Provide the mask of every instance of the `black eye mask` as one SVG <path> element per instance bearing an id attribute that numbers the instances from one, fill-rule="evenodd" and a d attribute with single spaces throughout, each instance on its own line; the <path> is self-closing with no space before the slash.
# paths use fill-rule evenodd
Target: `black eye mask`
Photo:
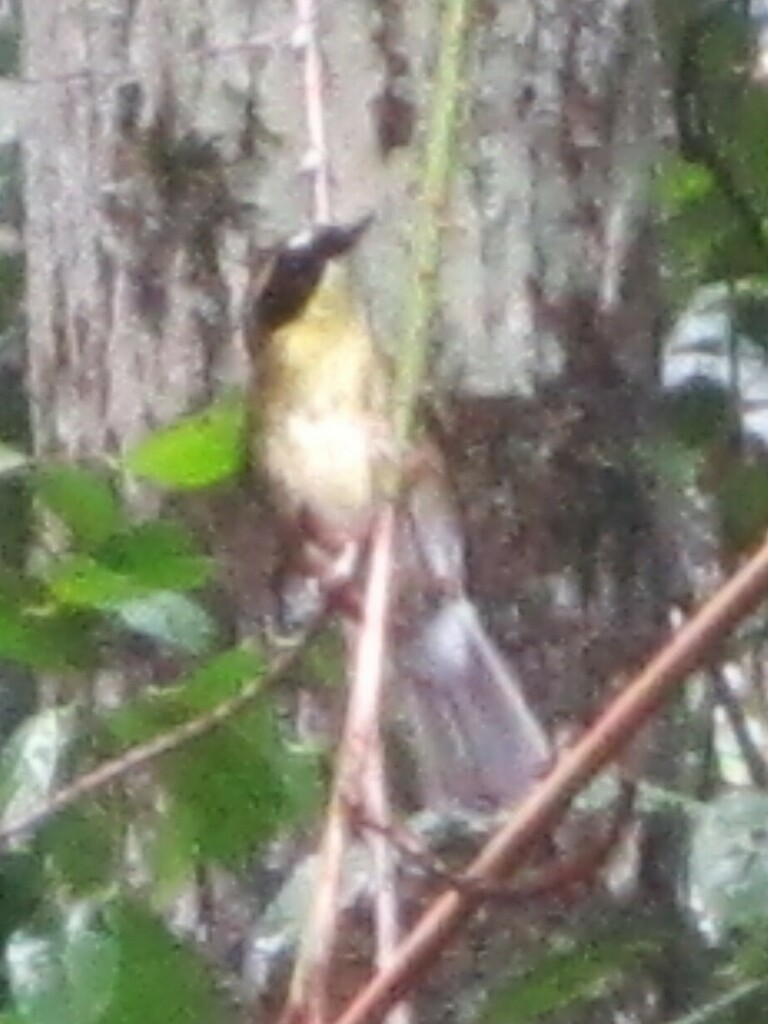
<path id="1" fill-rule="evenodd" d="M 259 330 L 269 332 L 276 330 L 299 316 L 315 290 L 329 261 L 344 255 L 353 248 L 372 220 L 370 215 L 347 227 L 335 226 L 322 227 L 289 243 L 278 252 L 273 262 L 264 285 L 255 303 L 254 318 Z"/>

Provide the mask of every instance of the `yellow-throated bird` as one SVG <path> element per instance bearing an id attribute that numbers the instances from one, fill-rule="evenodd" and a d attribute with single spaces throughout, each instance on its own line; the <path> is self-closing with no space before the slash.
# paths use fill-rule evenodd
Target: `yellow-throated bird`
<path id="1" fill-rule="evenodd" d="M 256 286 L 247 334 L 254 373 L 252 404 L 258 409 L 257 454 L 281 521 L 292 570 L 315 581 L 326 595 L 350 593 L 350 578 L 361 570 L 369 526 L 380 502 L 391 499 L 399 454 L 390 419 L 388 363 L 377 349 L 347 279 L 344 259 L 365 230 L 366 220 L 350 227 L 321 227 L 278 248 Z M 484 628 L 465 590 L 462 536 L 439 454 L 431 445 L 411 457 L 397 511 L 396 573 L 392 636 L 391 667 L 400 711 L 415 739 L 414 752 L 426 804 L 489 809 L 518 798 L 546 768 L 550 752 L 543 731 L 523 697 L 516 679 Z M 352 617 L 351 601 L 337 604 Z"/>

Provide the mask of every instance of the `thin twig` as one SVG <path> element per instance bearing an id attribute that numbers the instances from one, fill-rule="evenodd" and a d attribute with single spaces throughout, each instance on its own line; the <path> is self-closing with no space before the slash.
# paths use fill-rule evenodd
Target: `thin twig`
<path id="1" fill-rule="evenodd" d="M 592 882 L 616 849 L 626 828 L 631 821 L 636 791 L 633 783 L 623 781 L 617 802 L 613 808 L 604 834 L 595 838 L 582 850 L 570 852 L 567 858 L 549 859 L 542 864 L 536 863 L 536 870 L 522 882 L 512 883 L 501 882 L 490 884 L 456 871 L 435 855 L 421 839 L 406 827 L 393 821 L 379 821 L 373 818 L 361 819 L 359 823 L 362 827 L 384 838 L 404 861 L 412 863 L 429 879 L 460 891 L 465 891 L 485 902 L 512 904 L 519 905 L 533 900 L 556 895 L 561 898 L 565 890 Z"/>
<path id="2" fill-rule="evenodd" d="M 723 710 L 727 719 L 752 783 L 756 787 L 764 790 L 768 789 L 768 765 L 757 743 L 752 736 L 746 714 L 739 699 L 734 695 L 722 668 L 718 667 L 710 671 L 710 683 L 716 701 Z"/>
<path id="3" fill-rule="evenodd" d="M 241 692 L 201 715 L 191 719 L 142 744 L 133 747 L 124 754 L 108 761 L 81 776 L 55 793 L 38 808 L 0 829 L 0 851 L 22 836 L 35 831 L 57 814 L 138 770 L 144 769 L 157 760 L 214 731 L 252 704 L 266 689 L 275 685 L 294 668 L 319 630 L 319 623 L 310 628 L 301 643 L 278 654 L 268 671 L 260 678 L 245 686 Z"/>
<path id="4" fill-rule="evenodd" d="M 287 1004 L 282 1019 L 284 1023 L 297 1021 L 320 1024 L 326 1020 L 329 984 L 338 926 L 339 891 L 344 849 L 350 828 L 349 809 L 365 800 L 363 784 L 368 768 L 368 759 L 380 743 L 379 722 L 383 692 L 385 640 L 392 568 L 392 548 L 394 536 L 394 509 L 387 505 L 378 516 L 373 533 L 361 624 L 353 641 L 353 664 L 344 730 L 337 760 L 336 773 L 320 854 L 315 899 L 304 934 Z"/>
<path id="5" fill-rule="evenodd" d="M 288 1000 L 283 1020 L 322 1024 L 326 1021 L 331 967 L 338 929 L 338 910 L 344 852 L 348 836 L 349 824 L 344 801 L 337 786 L 332 795 L 327 813 L 323 839 L 318 856 L 318 865 L 315 887 L 315 896 L 302 940 L 302 945 L 295 968 Z"/>
<path id="6" fill-rule="evenodd" d="M 564 752 L 554 769 L 529 795 L 468 868 L 467 877 L 491 884 L 508 877 L 524 862 L 532 847 L 554 827 L 576 794 L 612 760 L 616 758 L 682 682 L 716 652 L 729 633 L 764 600 L 768 591 L 768 538 L 758 551 L 672 638 L 640 674 L 613 701 L 591 729 L 568 751 Z M 393 1006 L 412 991 L 479 903 L 479 898 L 468 892 L 451 891 L 441 896 L 430 906 L 401 944 L 389 968 L 377 973 L 352 1001 L 334 1024 L 377 1024 Z"/>
<path id="7" fill-rule="evenodd" d="M 329 224 L 331 216 L 330 191 L 330 166 L 327 146 L 322 58 L 319 41 L 317 0 L 296 0 L 297 26 L 293 36 L 293 46 L 301 55 L 303 63 L 304 98 L 307 134 L 309 147 L 304 163 L 304 168 L 311 177 L 312 187 L 312 219 L 314 223 Z"/>
<path id="8" fill-rule="evenodd" d="M 393 824 L 386 775 L 383 745 L 379 731 L 378 741 L 368 760 L 364 786 L 364 813 L 382 825 L 382 829 L 366 831 L 365 838 L 370 850 L 373 865 L 374 881 L 374 907 L 376 950 L 375 965 L 378 970 L 385 969 L 392 960 L 400 940 L 400 921 L 397 884 L 397 866 L 394 847 L 386 831 Z M 387 1018 L 387 1024 L 411 1024 L 412 1012 L 409 1004 L 402 1002 L 392 1009 Z"/>

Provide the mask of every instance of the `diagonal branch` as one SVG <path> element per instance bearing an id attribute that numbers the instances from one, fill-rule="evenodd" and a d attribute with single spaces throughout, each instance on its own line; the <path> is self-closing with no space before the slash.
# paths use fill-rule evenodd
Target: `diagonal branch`
<path id="1" fill-rule="evenodd" d="M 130 749 L 125 753 L 98 766 L 57 791 L 36 810 L 0 828 L 0 851 L 24 835 L 37 830 L 56 815 L 138 770 L 146 768 L 153 762 L 214 731 L 252 704 L 266 689 L 275 685 L 289 674 L 317 634 L 321 624 L 319 619 L 306 633 L 301 643 L 278 654 L 266 674 L 246 686 L 241 692 L 217 705 L 212 709 Z"/>
<path id="2" fill-rule="evenodd" d="M 367 575 L 362 622 L 350 642 L 352 667 L 346 716 L 336 767 L 336 775 L 319 856 L 314 897 L 291 984 L 288 1001 L 281 1019 L 284 1024 L 325 1024 L 334 952 L 337 940 L 339 897 L 344 850 L 350 834 L 350 808 L 367 802 L 366 779 L 370 780 L 371 759 L 380 751 L 380 714 L 383 696 L 385 647 L 392 565 L 395 513 L 393 506 L 387 505 L 378 517 L 373 531 L 371 554 Z"/>
<path id="3" fill-rule="evenodd" d="M 616 697 L 591 729 L 568 751 L 564 753 L 550 774 L 537 786 L 470 865 L 466 877 L 487 884 L 500 882 L 520 867 L 533 846 L 560 820 L 575 795 L 620 753 L 693 670 L 699 668 L 716 653 L 730 632 L 762 602 L 768 593 L 768 537 L 758 551 L 670 640 L 631 683 Z M 407 935 L 388 968 L 377 973 L 338 1018 L 335 1024 L 375 1024 L 419 983 L 482 898 L 470 891 L 452 891 L 438 898 Z"/>

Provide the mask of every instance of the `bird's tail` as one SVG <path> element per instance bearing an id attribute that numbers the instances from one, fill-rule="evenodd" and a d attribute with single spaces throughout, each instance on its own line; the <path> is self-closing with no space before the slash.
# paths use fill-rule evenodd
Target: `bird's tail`
<path id="1" fill-rule="evenodd" d="M 545 771 L 550 759 L 550 749 L 544 731 L 524 698 L 517 679 L 484 628 L 472 603 L 461 595 L 442 604 L 402 647 L 398 661 L 409 731 L 413 738 L 416 765 L 424 801 L 428 806 L 489 811 L 518 801 Z"/>
<path id="2" fill-rule="evenodd" d="M 413 737 L 415 759 L 425 803 L 488 811 L 519 800 L 548 766 L 551 752 L 544 730 L 525 699 L 518 678 L 488 634 L 465 590 L 463 532 L 439 461 L 433 460 L 411 487 L 400 511 L 399 543 L 400 573 L 394 634 L 395 666 L 407 726 Z"/>

